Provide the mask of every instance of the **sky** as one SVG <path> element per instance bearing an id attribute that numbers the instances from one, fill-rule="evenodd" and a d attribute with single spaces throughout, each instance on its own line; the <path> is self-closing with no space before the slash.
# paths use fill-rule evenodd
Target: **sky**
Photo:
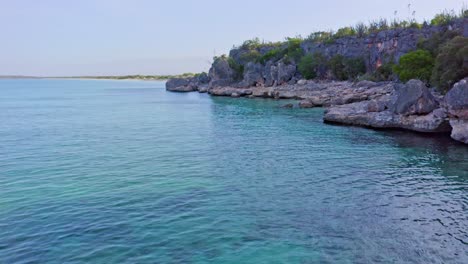
<path id="1" fill-rule="evenodd" d="M 380 18 L 394 19 L 396 10 L 398 18 L 408 18 L 414 10 L 417 20 L 429 20 L 437 13 L 446 9 L 460 10 L 464 6 L 468 6 L 468 0 L 286 0 L 237 0 L 233 1 L 209 0 L 85 0 L 74 1 L 53 0 L 0 0 L 0 75 L 63 76 L 149 74 L 172 74 L 207 71 L 214 55 L 227 54 L 232 47 L 255 37 L 268 41 L 279 41 L 288 36 L 306 36 L 315 31 L 335 29 Z"/>

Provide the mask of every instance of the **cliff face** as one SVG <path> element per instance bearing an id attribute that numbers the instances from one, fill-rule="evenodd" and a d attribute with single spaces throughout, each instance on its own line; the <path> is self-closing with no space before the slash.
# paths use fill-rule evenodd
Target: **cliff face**
<path id="1" fill-rule="evenodd" d="M 321 53 L 328 59 L 336 55 L 342 55 L 347 58 L 363 58 L 368 72 L 374 71 L 382 65 L 389 62 L 397 63 L 401 56 L 416 49 L 418 42 L 424 39 L 428 39 L 435 34 L 450 31 L 455 32 L 460 35 L 468 36 L 468 19 L 458 19 L 448 26 L 431 26 L 427 25 L 420 29 L 416 28 L 404 28 L 387 30 L 361 37 L 355 36 L 343 37 L 327 43 L 308 40 L 303 41 L 300 46 L 305 54 Z M 216 59 L 210 70 L 210 87 L 229 86 L 242 88 L 254 86 L 273 86 L 285 84 L 294 84 L 302 77 L 297 68 L 298 62 L 293 59 L 275 58 L 270 58 L 260 63 L 258 59 L 274 49 L 284 50 L 288 48 L 286 43 L 278 47 L 262 46 L 254 49 L 243 47 L 230 50 L 229 58 L 223 57 Z"/>

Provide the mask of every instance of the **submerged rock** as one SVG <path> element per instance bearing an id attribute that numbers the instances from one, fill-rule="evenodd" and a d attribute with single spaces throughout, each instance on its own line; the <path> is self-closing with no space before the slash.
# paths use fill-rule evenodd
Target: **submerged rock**
<path id="1" fill-rule="evenodd" d="M 281 108 L 293 108 L 294 106 L 294 104 L 290 103 L 287 104 L 283 105 L 282 104 Z"/>
<path id="2" fill-rule="evenodd" d="M 311 108 L 315 107 L 315 104 L 310 100 L 303 100 L 301 101 L 300 101 L 298 105 L 299 105 L 300 108 Z"/>

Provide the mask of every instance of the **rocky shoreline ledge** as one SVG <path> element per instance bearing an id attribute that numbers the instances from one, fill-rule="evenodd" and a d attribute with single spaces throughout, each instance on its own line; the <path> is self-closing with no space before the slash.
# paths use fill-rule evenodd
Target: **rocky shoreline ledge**
<path id="1" fill-rule="evenodd" d="M 325 107 L 324 122 L 384 129 L 403 129 L 425 133 L 446 133 L 456 140 L 468 145 L 468 11 L 463 11 L 461 16 L 439 15 L 446 18 L 442 24 L 436 19 L 430 23 L 411 26 L 387 26 L 359 33 L 351 28 L 342 28 L 351 34 L 327 34 L 323 32 L 312 33 L 308 38 L 286 38 L 286 42 L 270 43 L 262 42 L 258 39 L 246 41 L 240 46 L 234 47 L 227 55 L 215 56 L 209 72 L 200 74 L 189 78 L 177 78 L 169 80 L 166 84 L 166 90 L 174 92 L 191 92 L 196 91 L 217 96 L 244 97 L 253 98 L 295 99 L 300 101 L 296 104 L 285 104 L 285 108 L 298 107 L 302 108 Z M 425 84 L 429 84 L 434 88 L 428 88 Z"/>
<path id="2" fill-rule="evenodd" d="M 304 108 L 325 107 L 324 122 L 331 123 L 383 129 L 402 129 L 425 133 L 449 133 L 453 139 L 468 144 L 468 77 L 460 81 L 444 96 L 435 91 L 428 88 L 421 80 L 411 80 L 405 84 L 393 82 L 379 82 L 363 81 L 354 83 L 347 81 L 334 81 L 322 82 L 301 80 L 296 83 L 269 87 L 260 86 L 245 88 L 222 86 L 209 87 L 207 75 L 186 79 L 171 79 L 166 84 L 166 90 L 173 92 L 196 92 L 207 93 L 213 96 L 284 99 L 296 99 L 299 103 L 283 105 L 288 108 L 295 107 Z"/>

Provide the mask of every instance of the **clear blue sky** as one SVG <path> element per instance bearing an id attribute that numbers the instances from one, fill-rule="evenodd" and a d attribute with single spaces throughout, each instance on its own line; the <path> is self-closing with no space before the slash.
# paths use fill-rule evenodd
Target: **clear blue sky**
<path id="1" fill-rule="evenodd" d="M 314 31 L 333 29 L 382 17 L 392 19 L 396 10 L 400 18 L 408 18 L 408 3 L 411 3 L 411 9 L 416 11 L 417 20 L 429 19 L 435 14 L 445 9 L 460 9 L 468 0 L 287 0 L 237 0 L 233 1 L 209 0 L 83 0 L 76 1 L 56 0 L 0 0 L 0 26 L 2 37 L 0 41 L 0 75 L 14 74 L 47 76 L 84 75 L 159 74 L 206 71 L 212 56 L 227 53 L 232 46 L 254 37 L 272 41 L 283 40 L 285 36 L 306 35 Z"/>

